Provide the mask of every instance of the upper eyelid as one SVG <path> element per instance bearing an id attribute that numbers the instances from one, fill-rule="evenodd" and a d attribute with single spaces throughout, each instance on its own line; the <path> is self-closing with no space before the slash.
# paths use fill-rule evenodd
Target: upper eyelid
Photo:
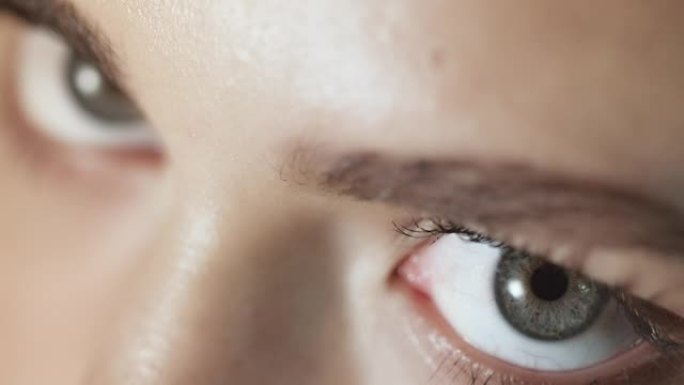
<path id="1" fill-rule="evenodd" d="M 294 179 L 299 185 L 313 184 L 328 192 L 364 201 L 373 201 L 408 208 L 416 218 L 440 218 L 465 225 L 494 239 L 505 241 L 507 245 L 541 255 L 562 266 L 573 269 L 611 286 L 631 287 L 630 294 L 638 296 L 684 316 L 684 296 L 678 295 L 672 276 L 684 276 L 684 269 L 673 270 L 668 279 L 652 282 L 660 278 L 649 276 L 649 269 L 655 270 L 682 265 L 684 255 L 684 216 L 669 205 L 626 190 L 596 182 L 551 174 L 522 164 L 502 164 L 461 160 L 402 159 L 371 153 L 355 153 L 338 156 L 321 154 L 320 150 L 296 147 L 290 161 L 280 173 L 284 180 Z M 606 260 L 606 251 L 619 255 L 639 255 L 644 269 L 628 271 L 624 268 L 620 277 L 604 270 L 597 272 L 588 264 Z M 653 297 L 653 292 L 634 286 L 634 282 L 651 285 L 656 282 L 661 295 L 665 290 L 669 300 Z M 509 209 L 513 203 L 521 206 Z"/>
<path id="2" fill-rule="evenodd" d="M 74 51 L 81 56 L 92 61 L 110 82 L 119 86 L 123 85 L 123 77 L 118 57 L 115 52 L 109 39 L 98 29 L 92 25 L 69 3 L 62 0 L 0 0 L 0 11 L 8 12 L 32 24 L 45 27 L 61 35 Z"/>

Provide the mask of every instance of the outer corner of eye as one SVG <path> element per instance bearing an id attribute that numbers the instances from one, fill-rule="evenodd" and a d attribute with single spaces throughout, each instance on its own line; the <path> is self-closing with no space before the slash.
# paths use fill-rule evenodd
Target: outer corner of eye
<path id="1" fill-rule="evenodd" d="M 20 42 L 16 65 L 15 87 L 16 103 L 26 125 L 45 139 L 55 144 L 92 150 L 161 153 L 160 139 L 156 133 L 147 123 L 136 105 L 116 84 L 112 84 L 94 63 L 82 58 L 57 34 L 38 27 L 29 27 Z"/>
<path id="2" fill-rule="evenodd" d="M 398 270 L 398 275 L 406 285 L 428 297 L 438 314 L 450 329 L 447 334 L 454 338 L 454 345 L 465 351 L 474 352 L 471 359 L 511 377 L 513 372 L 526 374 L 534 380 L 561 379 L 586 372 L 609 376 L 602 367 L 639 350 L 639 339 L 632 324 L 605 287 L 576 274 L 521 251 L 477 241 L 455 234 L 448 234 L 422 246 L 406 258 Z M 636 364 L 632 361 L 623 363 L 627 366 Z"/>

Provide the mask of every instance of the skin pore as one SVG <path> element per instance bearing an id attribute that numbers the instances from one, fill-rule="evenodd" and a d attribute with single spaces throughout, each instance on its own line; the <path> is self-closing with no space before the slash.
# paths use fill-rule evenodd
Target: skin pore
<path id="1" fill-rule="evenodd" d="M 454 369 L 483 355 L 461 346 L 469 355 L 445 371 L 439 363 L 454 355 L 428 346 L 436 333 L 458 345 L 434 311 L 419 311 L 408 291 L 395 284 L 397 265 L 424 242 L 397 236 L 392 225 L 430 216 L 451 220 L 536 253 L 659 306 L 648 309 L 674 339 L 682 336 L 677 314 L 684 315 L 683 267 L 684 199 L 684 109 L 684 4 L 677 0 L 589 2 L 442 0 L 311 0 L 298 2 L 229 0 L 71 0 L 67 2 L 0 1 L 0 177 L 2 181 L 0 259 L 0 384 L 198 384 L 334 384 L 459 385 L 506 385 L 500 376 L 457 376 Z M 105 150 L 41 138 L 17 99 L 23 38 L 32 27 L 6 11 L 55 10 L 53 24 L 80 54 L 90 57 L 140 108 L 160 142 L 155 154 Z M 640 368 L 593 384 L 680 384 L 682 356 L 673 355 L 656 367 Z M 552 379 L 559 385 L 588 385 L 596 375 Z M 510 370 L 530 385 L 540 385 L 526 373 Z M 505 372 L 494 359 L 481 364 Z"/>

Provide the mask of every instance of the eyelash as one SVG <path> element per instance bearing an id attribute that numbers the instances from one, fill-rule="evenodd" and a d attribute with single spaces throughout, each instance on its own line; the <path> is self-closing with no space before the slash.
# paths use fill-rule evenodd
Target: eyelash
<path id="1" fill-rule="evenodd" d="M 679 318 L 662 309 L 657 309 L 653 306 L 628 294 L 623 288 L 613 287 L 610 291 L 624 313 L 632 322 L 636 333 L 642 340 L 651 344 L 663 354 L 668 355 L 684 355 L 684 341 L 673 332 L 684 327 Z M 499 240 L 460 224 L 449 220 L 431 217 L 433 218 L 415 219 L 406 224 L 393 223 L 395 229 L 400 235 L 412 238 L 427 239 L 432 238 L 436 240 L 445 235 L 454 234 L 461 236 L 467 241 L 485 244 L 504 249 L 514 249 L 505 240 Z M 658 313 L 658 317 L 667 320 L 659 323 L 649 313 Z M 515 249 L 532 255 L 539 255 L 520 248 Z"/>

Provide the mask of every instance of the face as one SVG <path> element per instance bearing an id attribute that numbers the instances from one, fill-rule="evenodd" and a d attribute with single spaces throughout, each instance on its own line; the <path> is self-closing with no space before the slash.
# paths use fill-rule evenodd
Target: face
<path id="1" fill-rule="evenodd" d="M 684 3 L 669 0 L 580 2 L 441 0 L 317 0 L 295 2 L 226 0 L 0 0 L 0 175 L 2 186 L 0 226 L 0 384 L 200 384 L 592 385 L 679 384 L 684 377 L 684 193 L 684 71 Z"/>

